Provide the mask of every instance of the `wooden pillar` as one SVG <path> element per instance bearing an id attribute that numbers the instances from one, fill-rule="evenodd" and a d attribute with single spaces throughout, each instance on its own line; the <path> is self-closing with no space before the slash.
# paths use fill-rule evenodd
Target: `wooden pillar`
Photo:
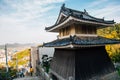
<path id="1" fill-rule="evenodd" d="M 69 27 L 71 28 L 70 31 L 71 29 L 70 33 L 71 35 L 75 35 L 75 25 L 73 24 Z"/>

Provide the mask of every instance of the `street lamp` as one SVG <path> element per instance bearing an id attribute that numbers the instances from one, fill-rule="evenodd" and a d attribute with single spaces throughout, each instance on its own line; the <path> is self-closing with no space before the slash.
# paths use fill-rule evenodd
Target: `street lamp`
<path id="1" fill-rule="evenodd" d="M 16 69 L 18 73 L 18 59 L 16 51 L 17 53 L 17 50 L 15 51 L 16 55 Z"/>

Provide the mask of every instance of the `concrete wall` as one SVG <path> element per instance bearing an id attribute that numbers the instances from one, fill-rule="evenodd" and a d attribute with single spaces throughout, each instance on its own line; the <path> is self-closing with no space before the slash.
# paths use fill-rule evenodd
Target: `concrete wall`
<path id="1" fill-rule="evenodd" d="M 38 48 L 39 47 L 31 47 L 31 63 L 32 67 L 34 70 L 34 75 L 36 73 L 36 69 L 37 61 L 39 61 Z"/>
<path id="2" fill-rule="evenodd" d="M 41 47 L 39 47 L 39 53 L 40 63 L 42 60 L 42 56 L 44 55 L 48 55 L 48 57 L 53 57 L 54 53 L 54 48 Z"/>

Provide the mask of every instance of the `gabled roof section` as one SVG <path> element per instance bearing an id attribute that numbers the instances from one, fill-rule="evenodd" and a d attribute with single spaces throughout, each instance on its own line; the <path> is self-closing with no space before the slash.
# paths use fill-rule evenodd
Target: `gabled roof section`
<path id="1" fill-rule="evenodd" d="M 68 16 L 62 13 L 60 13 L 58 18 L 56 22 L 56 24 L 60 24 L 59 23 L 64 21 L 67 17 Z"/>
<path id="2" fill-rule="evenodd" d="M 76 21 L 80 20 L 78 21 L 84 23 L 89 23 L 96 24 L 97 23 L 99 25 L 106 26 L 110 26 L 114 24 L 115 23 L 114 20 L 109 21 L 105 20 L 103 19 L 105 18 L 99 19 L 101 18 L 96 18 L 88 14 L 88 12 L 84 9 L 83 13 L 82 11 L 79 11 L 65 7 L 65 4 L 63 4 L 60 11 L 58 18 L 56 22 L 53 26 L 45 28 L 45 30 L 50 31 L 54 30 L 51 28 L 54 28 L 59 25 L 61 25 L 64 21 L 68 20 L 69 17 L 71 20 L 78 20 Z M 73 19 L 70 18 L 71 16 L 72 18 Z"/>

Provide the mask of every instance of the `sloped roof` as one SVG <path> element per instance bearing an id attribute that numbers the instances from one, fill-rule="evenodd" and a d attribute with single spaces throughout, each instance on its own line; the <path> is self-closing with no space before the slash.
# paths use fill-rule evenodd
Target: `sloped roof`
<path id="1" fill-rule="evenodd" d="M 110 39 L 98 36 L 96 37 L 84 37 L 70 36 L 70 37 L 62 39 L 58 39 L 54 41 L 48 43 L 44 43 L 43 46 L 46 47 L 62 47 L 70 45 L 77 45 L 81 47 L 97 46 L 103 46 L 107 44 L 116 44 L 120 43 L 120 40 L 112 39 Z"/>
<path id="2" fill-rule="evenodd" d="M 104 20 L 104 18 L 100 19 L 101 18 L 96 18 L 88 14 L 88 13 L 84 8 L 84 12 L 75 10 L 74 9 L 66 8 L 65 5 L 64 3 L 61 9 L 61 12 L 68 16 L 73 16 L 79 19 L 83 19 L 97 22 L 109 24 L 114 24 L 114 20 L 108 21 Z"/>
<path id="3" fill-rule="evenodd" d="M 84 12 L 80 11 L 79 11 L 65 7 L 65 4 L 63 4 L 60 11 L 58 18 L 55 24 L 54 25 L 50 27 L 46 27 L 45 30 L 48 30 L 49 32 L 49 30 L 58 26 L 61 27 L 59 26 L 63 26 L 61 24 L 66 21 L 67 22 L 69 22 L 69 20 L 74 20 L 85 23 L 91 23 L 100 25 L 104 26 L 113 25 L 115 23 L 114 20 L 109 21 L 105 20 L 103 19 L 105 18 L 99 19 L 101 18 L 96 18 L 88 14 L 88 13 L 84 8 Z M 61 15 L 63 15 L 65 18 L 63 20 L 59 20 L 61 19 Z"/>

